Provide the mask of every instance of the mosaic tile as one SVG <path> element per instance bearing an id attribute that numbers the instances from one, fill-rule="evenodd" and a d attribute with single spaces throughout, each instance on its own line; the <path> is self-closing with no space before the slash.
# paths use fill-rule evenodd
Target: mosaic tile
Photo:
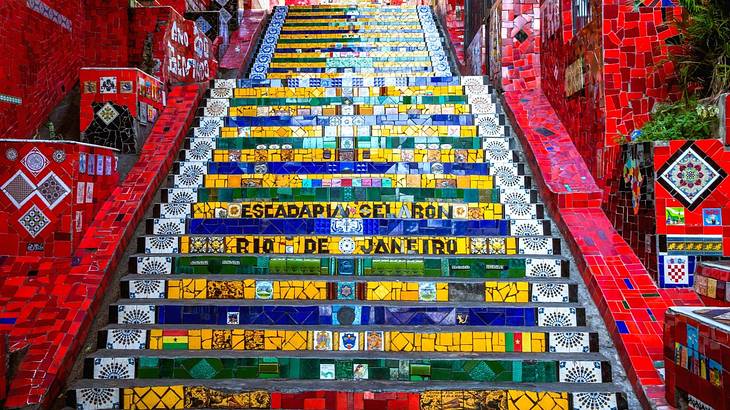
<path id="1" fill-rule="evenodd" d="M 94 358 L 93 379 L 135 379 L 135 360 L 126 358 Z"/>
<path id="2" fill-rule="evenodd" d="M 709 194 L 727 175 L 725 171 L 696 146 L 689 144 L 683 150 L 677 151 L 657 173 L 657 181 L 663 185 L 673 196 L 689 209 L 693 210 L 701 200 Z"/>
<path id="3" fill-rule="evenodd" d="M 52 222 L 41 209 L 35 205 L 33 205 L 21 216 L 18 222 L 27 232 L 31 237 L 35 238 Z"/>
<path id="4" fill-rule="evenodd" d="M 87 388 L 76 390 L 76 408 L 83 410 L 102 410 L 106 409 L 119 408 L 121 403 L 120 398 L 119 389 L 115 388 Z"/>
<path id="5" fill-rule="evenodd" d="M 20 208 L 28 201 L 32 198 L 37 187 L 23 172 L 19 170 L 1 186 L 3 192 L 13 204 L 16 208 Z"/>

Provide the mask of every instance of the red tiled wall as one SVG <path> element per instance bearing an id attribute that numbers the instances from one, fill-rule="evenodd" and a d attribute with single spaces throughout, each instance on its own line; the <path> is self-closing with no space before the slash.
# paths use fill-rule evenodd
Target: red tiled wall
<path id="1" fill-rule="evenodd" d="M 116 156 L 112 149 L 78 144 L 20 140 L 0 142 L 0 184 L 5 187 L 0 195 L 0 255 L 21 256 L 70 257 L 80 241 L 81 236 L 105 199 L 118 182 Z M 47 222 L 36 231 L 24 228 L 21 220 L 29 211 Z M 57 200 L 42 200 L 41 190 L 35 187 L 42 186 L 54 180 L 57 188 L 41 188 L 60 192 Z M 96 160 L 103 157 L 102 175 L 97 175 Z M 31 194 L 19 196 L 22 189 L 16 188 L 21 183 Z M 94 155 L 94 171 L 86 159 Z M 110 167 L 106 167 L 107 158 L 111 158 Z M 13 202 L 9 192 L 15 192 Z M 84 166 L 79 164 L 82 155 Z"/>
<path id="2" fill-rule="evenodd" d="M 156 3 L 161 6 L 170 6 L 181 15 L 188 11 L 186 0 L 156 0 Z"/>
<path id="3" fill-rule="evenodd" d="M 541 47 L 544 51 L 541 55 L 542 88 L 593 175 L 597 177 L 596 170 L 597 151 L 602 148 L 605 120 L 603 98 L 603 61 L 601 45 L 601 13 L 600 0 L 591 1 L 594 19 L 575 36 L 572 35 L 572 27 L 569 21 L 560 22 L 560 10 L 570 10 L 571 0 L 544 0 L 541 9 L 544 24 L 541 39 Z M 565 87 L 566 67 L 583 58 L 584 88 L 573 95 L 567 96 Z M 562 15 L 570 17 L 570 11 Z"/>
<path id="4" fill-rule="evenodd" d="M 502 88 L 507 91 L 535 89 L 540 87 L 540 33 L 539 26 L 540 22 L 539 12 L 540 4 L 539 0 L 502 0 L 502 35 L 501 42 Z M 521 33 L 525 34 L 524 40 L 520 41 Z"/>
<path id="5" fill-rule="evenodd" d="M 670 309 L 665 316 L 664 331 L 664 360 L 666 368 L 666 399 L 672 406 L 681 406 L 675 394 L 678 389 L 685 400 L 688 394 L 700 400 L 704 404 L 718 410 L 730 410 L 730 403 L 727 399 L 730 395 L 730 375 L 728 359 L 730 355 L 730 333 L 722 329 L 717 322 L 702 321 L 686 314 Z M 712 317 L 723 313 L 728 314 L 729 309 L 696 309 L 695 314 Z M 691 402 L 690 408 L 709 408 Z"/>
<path id="6" fill-rule="evenodd" d="M 672 80 L 674 68 L 671 63 L 661 64 L 666 59 L 668 48 L 666 40 L 679 34 L 677 29 L 666 23 L 674 17 L 681 15 L 681 8 L 675 7 L 662 8 L 660 4 L 652 7 L 640 7 L 636 10 L 633 5 L 621 0 L 604 0 L 604 42 L 605 68 L 606 128 L 605 145 L 613 145 L 620 134 L 629 135 L 634 129 L 638 129 L 648 120 L 650 111 L 655 103 L 676 95 L 677 87 Z"/>
<path id="7" fill-rule="evenodd" d="M 12 56 L 12 64 L 1 64 L 0 69 L 0 94 L 23 99 L 20 105 L 0 101 L 0 135 L 7 138 L 23 138 L 30 137 L 78 80 L 78 69 L 89 62 L 97 66 L 126 65 L 126 53 L 121 51 L 119 44 L 126 44 L 125 24 L 127 0 L 86 0 L 82 1 L 44 0 L 37 4 L 43 4 L 55 10 L 67 19 L 69 30 L 29 8 L 25 0 L 3 0 L 0 14 L 0 56 Z"/>
<path id="8" fill-rule="evenodd" d="M 129 28 L 128 11 L 129 0 L 85 0 L 85 7 L 83 11 L 85 18 L 84 34 L 86 39 L 82 52 L 85 52 L 83 66 L 108 67 L 123 67 L 128 65 L 128 52 L 127 48 Z"/>
<path id="9" fill-rule="evenodd" d="M 639 129 L 649 118 L 649 114 L 655 103 L 675 98 L 679 95 L 674 76 L 674 65 L 666 61 L 668 50 L 666 40 L 677 35 L 678 31 L 668 23 L 672 19 L 681 15 L 681 8 L 675 7 L 662 8 L 660 4 L 650 7 L 640 7 L 636 10 L 633 5 L 620 0 L 604 0 L 603 38 L 604 50 L 605 137 L 596 143 L 608 147 L 617 145 L 617 139 L 622 136 L 628 136 L 635 129 Z M 621 167 L 611 166 L 618 163 L 619 150 L 606 150 L 603 154 L 601 160 L 604 169 L 596 173 L 599 185 L 604 187 L 610 180 L 621 177 Z"/>
<path id="10" fill-rule="evenodd" d="M 573 35 L 571 0 L 543 0 L 542 13 L 546 21 L 545 27 L 557 29 L 544 30 L 542 41 L 542 73 L 543 89 L 592 173 L 601 187 L 609 187 L 621 174 L 621 151 L 609 148 L 617 145 L 617 138 L 628 135 L 646 121 L 654 104 L 676 95 L 676 87 L 672 80 L 674 66 L 670 63 L 662 64 L 666 59 L 668 47 L 665 41 L 678 33 L 667 22 L 680 14 L 681 8 L 656 6 L 635 8 L 633 4 L 622 0 L 593 0 L 591 4 L 593 17 L 590 23 Z M 565 96 L 565 68 L 582 57 L 584 88 L 572 96 Z"/>
<path id="11" fill-rule="evenodd" d="M 175 83 L 204 81 L 214 77 L 218 66 L 214 53 L 212 42 L 203 34 L 198 32 L 197 37 L 206 44 L 208 52 L 207 57 L 195 55 L 195 47 L 194 22 L 185 19 L 170 6 L 156 7 L 135 8 L 132 12 L 131 38 L 129 42 L 130 58 L 130 64 L 136 67 L 141 68 L 158 78 L 165 84 Z M 182 74 L 178 74 L 170 70 L 170 63 L 174 56 L 182 57 L 181 61 L 183 67 L 187 67 L 187 59 L 195 59 L 198 64 L 207 66 L 207 75 L 202 77 L 190 71 Z M 187 33 L 188 45 L 184 46 L 177 41 L 172 34 L 173 26 L 177 28 L 177 33 Z M 170 50 L 170 45 L 176 50 L 173 54 Z"/>
<path id="12" fill-rule="evenodd" d="M 80 130 L 84 131 L 94 118 L 93 102 L 102 102 L 111 101 L 116 104 L 127 106 L 132 116 L 139 118 L 138 102 L 151 105 L 158 111 L 163 108 L 163 85 L 159 80 L 141 71 L 131 68 L 112 68 L 108 69 L 86 68 L 81 70 L 80 79 L 81 92 L 80 105 Z M 101 86 L 100 82 L 102 77 L 114 77 L 116 81 L 116 93 L 101 93 Z M 131 91 L 123 91 L 121 82 L 131 82 Z"/>

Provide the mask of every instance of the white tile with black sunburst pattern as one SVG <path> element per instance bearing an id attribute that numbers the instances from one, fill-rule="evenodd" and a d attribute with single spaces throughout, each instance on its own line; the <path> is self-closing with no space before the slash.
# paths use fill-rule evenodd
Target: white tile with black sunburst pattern
<path id="1" fill-rule="evenodd" d="M 168 275 L 172 273 L 172 257 L 137 257 L 135 265 L 137 274 L 148 275 Z"/>
<path id="2" fill-rule="evenodd" d="M 618 408 L 617 396 L 615 393 L 601 392 L 581 392 L 581 393 L 572 393 L 573 401 L 573 410 L 614 410 Z"/>
<path id="3" fill-rule="evenodd" d="M 528 219 L 522 219 L 519 218 L 511 220 L 510 225 L 510 231 L 512 236 L 538 236 L 549 235 L 551 232 L 546 232 L 545 225 L 542 220 Z"/>
<path id="4" fill-rule="evenodd" d="M 118 305 L 116 308 L 116 323 L 121 324 L 155 324 L 156 320 L 155 314 L 156 310 L 156 305 Z"/>
<path id="5" fill-rule="evenodd" d="M 145 349 L 147 345 L 147 329 L 111 329 L 107 331 L 106 349 L 111 349 L 128 350 Z"/>
<path id="6" fill-rule="evenodd" d="M 177 219 L 172 219 L 154 218 L 152 222 L 152 232 L 147 232 L 156 235 L 167 235 L 171 236 L 180 235 L 186 233 L 186 223 L 185 219 L 175 218 Z"/>
<path id="7" fill-rule="evenodd" d="M 590 351 L 590 333 L 586 332 L 549 332 L 549 341 L 548 346 L 550 352 L 563 353 L 586 353 Z"/>
<path id="8" fill-rule="evenodd" d="M 538 310 L 538 326 L 545 327 L 577 327 L 577 312 L 575 308 L 571 307 L 540 307 Z"/>
<path id="9" fill-rule="evenodd" d="M 80 388 L 75 390 L 76 410 L 98 410 L 117 409 L 121 408 L 120 403 L 120 389 L 116 388 L 108 388 L 95 387 L 91 388 Z"/>
<path id="10" fill-rule="evenodd" d="M 482 147 L 485 153 L 485 160 L 492 164 L 512 163 L 513 156 L 513 152 L 510 148 L 509 138 L 491 138 L 483 140 Z"/>
<path id="11" fill-rule="evenodd" d="M 228 99 L 211 98 L 206 100 L 206 105 L 203 110 L 203 115 L 206 117 L 224 117 L 228 115 L 230 103 Z"/>
<path id="12" fill-rule="evenodd" d="M 196 138 L 189 141 L 189 149 L 185 150 L 185 154 L 184 157 L 188 160 L 199 161 L 203 162 L 207 161 L 211 161 L 213 157 L 213 151 L 217 144 L 208 138 Z"/>
<path id="13" fill-rule="evenodd" d="M 93 378 L 106 380 L 115 379 L 135 379 L 135 360 L 132 358 L 94 358 Z"/>
<path id="14" fill-rule="evenodd" d="M 559 381 L 563 383 L 603 383 L 602 367 L 602 363 L 599 361 L 561 361 L 559 364 Z"/>
<path id="15" fill-rule="evenodd" d="M 223 119 L 216 117 L 204 117 L 201 118 L 198 126 L 193 128 L 193 135 L 196 137 L 220 137 L 220 130 L 223 125 Z"/>
<path id="16" fill-rule="evenodd" d="M 128 281 L 129 291 L 128 289 L 129 299 L 158 299 L 165 298 L 165 281 L 161 280 L 155 280 L 144 279 L 140 280 L 132 280 Z"/>
<path id="17" fill-rule="evenodd" d="M 204 176 L 207 172 L 207 167 L 205 162 L 195 162 L 189 161 L 180 163 L 180 167 L 177 175 L 174 175 L 174 187 L 187 188 L 203 186 Z"/>
<path id="18" fill-rule="evenodd" d="M 533 283 L 531 286 L 532 293 L 531 294 L 531 300 L 534 302 L 553 302 L 566 303 L 570 301 L 570 293 L 568 284 L 564 283 L 540 282 L 542 283 Z"/>
<path id="19" fill-rule="evenodd" d="M 520 254 L 533 255 L 551 255 L 554 253 L 553 244 L 553 238 L 544 236 L 533 236 L 529 237 L 518 237 L 519 245 L 519 250 Z"/>
<path id="20" fill-rule="evenodd" d="M 525 264 L 526 277 L 532 277 L 555 278 L 562 276 L 562 262 L 558 259 L 547 259 L 527 258 Z"/>
<path id="21" fill-rule="evenodd" d="M 179 252 L 179 241 L 177 237 L 171 236 L 149 236 L 144 238 L 144 252 L 148 254 L 171 254 Z"/>

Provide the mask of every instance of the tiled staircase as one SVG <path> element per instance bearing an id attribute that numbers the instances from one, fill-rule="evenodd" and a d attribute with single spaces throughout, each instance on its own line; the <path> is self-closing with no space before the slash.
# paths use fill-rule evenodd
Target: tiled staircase
<path id="1" fill-rule="evenodd" d="M 612 368 L 598 349 L 598 334 L 588 327 L 576 284 L 568 276 L 568 263 L 522 162 L 495 93 L 482 77 L 453 77 L 429 7 L 324 6 L 275 8 L 248 79 L 215 81 L 155 212 L 120 284 L 122 298 L 109 308 L 109 325 L 100 332 L 98 350 L 86 357 L 83 379 L 75 381 L 67 397 L 76 408 L 255 408 L 398 409 L 413 408 L 626 409 L 626 398 L 612 382 Z"/>

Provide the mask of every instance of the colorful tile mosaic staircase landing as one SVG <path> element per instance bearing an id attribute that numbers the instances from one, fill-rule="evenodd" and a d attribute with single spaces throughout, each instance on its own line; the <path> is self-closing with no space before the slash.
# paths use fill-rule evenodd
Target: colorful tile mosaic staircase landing
<path id="1" fill-rule="evenodd" d="M 490 85 L 481 77 L 453 77 L 440 33 L 429 7 L 327 6 L 275 7 L 248 79 L 215 80 L 171 175 L 129 265 L 129 272 L 120 282 L 120 299 L 109 308 L 109 325 L 99 332 L 98 350 L 85 357 L 83 375 L 68 392 L 69 403 L 79 409 L 236 407 L 240 408 L 375 409 L 507 408 L 514 409 L 626 409 L 626 395 L 612 383 L 613 368 L 599 350 L 598 334 L 588 325 L 576 283 L 568 276 L 568 263 L 520 156 L 507 121 Z"/>

